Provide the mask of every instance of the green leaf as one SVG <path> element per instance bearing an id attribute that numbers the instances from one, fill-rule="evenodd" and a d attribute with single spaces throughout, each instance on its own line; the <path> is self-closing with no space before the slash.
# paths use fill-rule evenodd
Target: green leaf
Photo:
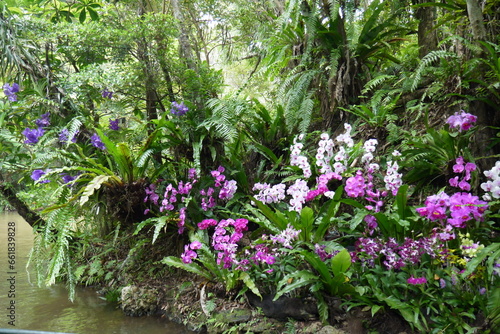
<path id="1" fill-rule="evenodd" d="M 161 263 L 178 268 L 182 269 L 186 271 L 190 272 L 210 280 L 212 279 L 212 276 L 197 264 L 193 262 L 188 264 L 184 263 L 181 259 L 173 256 L 168 256 L 161 260 Z"/>
<path id="2" fill-rule="evenodd" d="M 213 278 L 215 278 L 221 282 L 225 283 L 227 287 L 227 282 L 229 278 L 228 276 L 230 273 L 227 268 L 226 270 L 216 263 L 215 255 L 211 251 L 211 250 L 207 245 L 203 243 L 201 248 L 198 252 L 198 260 L 203 266 L 211 274 Z"/>
<path id="3" fill-rule="evenodd" d="M 96 132 L 99 136 L 101 140 L 104 144 L 107 152 L 112 159 L 111 165 L 117 169 L 117 174 L 125 181 L 129 183 L 133 182 L 134 178 L 134 168 L 131 153 L 127 143 L 120 143 L 116 144 L 109 139 L 100 129 L 96 129 Z"/>
<path id="4" fill-rule="evenodd" d="M 80 205 L 84 205 L 89 199 L 89 197 L 93 195 L 96 190 L 100 189 L 101 185 L 111 179 L 111 176 L 107 175 L 98 175 L 86 186 L 80 199 Z"/>
<path id="5" fill-rule="evenodd" d="M 484 248 L 476 254 L 476 257 L 472 258 L 467 264 L 465 270 L 460 276 L 464 279 L 468 277 L 486 257 L 491 256 L 498 257 L 500 254 L 500 243 L 494 243 Z"/>
<path id="6" fill-rule="evenodd" d="M 255 142 L 251 145 L 253 145 L 257 151 L 266 157 L 275 164 L 279 163 L 278 162 L 278 159 L 276 155 L 268 148 L 260 143 Z"/>
<path id="7" fill-rule="evenodd" d="M 320 321 L 325 324 L 328 322 L 328 305 L 324 299 L 323 295 L 319 293 L 315 293 L 314 296 L 316 297 L 317 301 L 317 305 L 319 316 Z"/>
<path id="8" fill-rule="evenodd" d="M 419 312 L 417 308 L 412 308 L 412 307 L 393 296 L 386 296 L 382 298 L 386 304 L 392 308 L 397 310 L 403 317 L 407 321 L 417 327 L 420 331 L 425 332 L 425 328 L 423 326 L 418 320 L 418 314 Z"/>
<path id="9" fill-rule="evenodd" d="M 308 242 L 309 242 L 310 237 L 311 233 L 314 223 L 314 214 L 313 210 L 309 207 L 305 207 L 301 210 L 300 215 L 300 225 L 295 227 L 301 229 L 301 230 L 300 237 L 301 235 L 303 241 Z"/>
<path id="10" fill-rule="evenodd" d="M 99 20 L 99 16 L 97 12 L 98 11 L 96 11 L 92 8 L 91 7 L 87 7 L 87 11 L 88 11 L 90 16 L 92 20 L 93 21 L 97 21 Z"/>
<path id="11" fill-rule="evenodd" d="M 486 308 L 487 312 L 487 319 L 491 319 L 492 327 L 500 328 L 500 287 L 495 287 L 494 290 L 489 293 L 489 295 Z"/>
<path id="12" fill-rule="evenodd" d="M 265 217 L 269 219 L 279 230 L 278 232 L 286 229 L 289 222 L 288 218 L 280 211 L 274 211 L 268 206 L 252 197 L 251 196 L 251 200 L 255 203 L 259 210 L 263 213 Z"/>
<path id="13" fill-rule="evenodd" d="M 383 306 L 381 305 L 372 305 L 371 308 L 371 314 L 373 318 L 377 312 L 381 309 L 383 309 Z"/>
<path id="14" fill-rule="evenodd" d="M 312 238 L 311 242 L 318 243 L 324 240 L 325 233 L 328 231 L 337 213 L 340 206 L 340 203 L 338 199 L 336 199 L 336 195 L 339 190 L 338 188 L 333 199 L 327 202 L 318 215 L 320 218 L 320 222 L 316 229 Z"/>
<path id="15" fill-rule="evenodd" d="M 295 272 L 285 276 L 278 284 L 278 291 L 273 299 L 276 300 L 284 294 L 291 292 L 298 288 L 305 287 L 303 286 L 311 285 L 318 282 L 318 276 L 307 270 L 303 270 L 301 271 Z"/>
<path id="16" fill-rule="evenodd" d="M 408 212 L 409 212 L 407 204 L 408 199 L 407 196 L 408 185 L 404 183 L 398 190 L 396 197 L 396 202 L 398 214 L 401 220 L 402 219 L 407 219 Z"/>
<path id="17" fill-rule="evenodd" d="M 333 281 L 332 276 L 327 266 L 316 253 L 313 253 L 309 251 L 304 250 L 299 253 L 302 254 L 306 260 L 313 268 L 315 270 L 319 273 L 321 279 L 326 285 L 331 286 L 333 285 Z"/>
<path id="18" fill-rule="evenodd" d="M 427 7 L 441 7 L 445 9 L 447 9 L 451 11 L 459 11 L 464 10 L 458 5 L 452 5 L 454 4 L 452 1 L 452 4 L 443 3 L 433 2 L 425 2 L 427 3 L 422 3 L 413 5 L 411 6 L 412 8 Z M 460 2 L 454 2 L 457 4 Z"/>
<path id="19" fill-rule="evenodd" d="M 240 278 L 249 289 L 256 295 L 262 298 L 261 294 L 254 281 L 247 272 L 241 272 L 239 276 Z"/>
<path id="20" fill-rule="evenodd" d="M 391 219 L 385 214 L 381 212 L 379 212 L 374 214 L 377 220 L 378 225 L 383 235 L 392 235 L 397 237 L 400 231 L 401 232 L 401 226 L 392 219 Z"/>
<path id="21" fill-rule="evenodd" d="M 155 225 L 155 228 L 153 236 L 152 243 L 154 243 L 159 235 L 160 232 L 162 228 L 166 225 L 168 217 L 166 216 L 162 216 L 158 218 L 157 217 L 157 221 Z"/>
<path id="22" fill-rule="evenodd" d="M 361 210 L 363 211 L 358 211 L 355 216 L 351 219 L 349 226 L 350 231 L 354 231 L 357 227 L 359 225 L 362 223 L 367 214 L 367 210 L 365 209 Z"/>
<path id="23" fill-rule="evenodd" d="M 346 198 L 341 200 L 342 203 L 350 205 L 360 209 L 364 209 L 366 207 L 363 204 L 353 199 L 349 198 Z"/>
<path id="24" fill-rule="evenodd" d="M 331 269 L 335 276 L 343 275 L 348 270 L 351 265 L 351 257 L 347 249 L 344 248 L 331 259 Z"/>
<path id="25" fill-rule="evenodd" d="M 79 19 L 80 23 L 84 23 L 86 19 L 86 11 L 84 7 L 80 12 Z"/>
<path id="26" fill-rule="evenodd" d="M 151 223 L 151 222 L 156 220 L 156 217 L 152 218 L 151 218 L 144 220 L 137 225 L 135 230 L 133 234 L 133 235 L 137 235 L 145 226 Z"/>

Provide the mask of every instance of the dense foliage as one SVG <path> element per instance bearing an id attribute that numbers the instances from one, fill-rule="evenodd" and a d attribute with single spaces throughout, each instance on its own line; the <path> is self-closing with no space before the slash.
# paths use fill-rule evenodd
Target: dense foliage
<path id="1" fill-rule="evenodd" d="M 321 322 L 335 321 L 329 312 L 331 298 L 340 298 L 345 309 L 367 306 L 373 316 L 394 309 L 418 333 L 491 333 L 500 326 L 500 246 L 499 233 L 500 164 L 499 160 L 500 52 L 498 1 L 451 1 L 446 3 L 415 1 L 201 1 L 6 1 L 0 9 L 0 70 L 4 96 L 0 100 L 0 189 L 5 202 L 22 212 L 37 233 L 31 262 L 37 269 L 40 284 L 54 284 L 58 279 L 69 283 L 70 298 L 76 284 L 104 283 L 117 289 L 134 273 L 140 279 L 146 270 L 161 279 L 166 270 L 179 268 L 210 281 L 222 283 L 227 293 L 315 298 Z"/>

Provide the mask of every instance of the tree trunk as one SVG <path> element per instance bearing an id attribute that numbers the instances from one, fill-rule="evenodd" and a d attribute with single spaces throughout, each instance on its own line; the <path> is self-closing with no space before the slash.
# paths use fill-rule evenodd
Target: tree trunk
<path id="1" fill-rule="evenodd" d="M 154 65 L 149 56 L 150 52 L 150 46 L 145 38 L 140 35 L 137 41 L 137 58 L 142 66 L 144 77 L 144 82 L 146 105 L 146 116 L 148 121 L 150 121 L 158 118 L 157 107 L 159 103 L 158 95 L 155 89 Z M 143 17 L 146 12 L 146 8 L 147 8 L 145 3 L 141 3 L 138 9 L 138 16 Z"/>
<path id="2" fill-rule="evenodd" d="M 167 87 L 166 86 L 167 90 L 170 103 L 171 102 L 175 101 L 175 95 L 173 89 L 173 82 L 167 65 L 165 61 L 164 60 L 160 60 L 160 64 L 165 80 Z"/>
<path id="3" fill-rule="evenodd" d="M 193 53 L 191 45 L 189 40 L 189 36 L 188 31 L 185 24 L 185 19 L 182 10 L 181 11 L 179 0 L 171 0 L 172 8 L 174 17 L 177 21 L 179 25 L 179 29 L 180 31 L 178 39 L 179 41 L 179 52 L 181 58 L 185 59 L 187 67 L 191 69 L 195 69 L 195 63 L 193 57 Z"/>
<path id="4" fill-rule="evenodd" d="M 0 186 L 0 193 L 18 213 L 22 217 L 23 217 L 28 224 L 33 227 L 41 226 L 45 225 L 45 221 L 35 212 L 28 207 L 23 201 L 19 199 L 11 186 L 7 184 L 3 183 Z"/>
<path id="5" fill-rule="evenodd" d="M 479 127 L 474 136 L 474 145 L 472 150 L 473 156 L 482 158 L 478 162 L 478 168 L 482 171 L 492 168 L 496 159 L 489 157 L 500 153 L 499 145 L 491 146 L 491 139 L 496 137 L 497 132 L 494 128 L 500 126 L 500 115 L 496 110 L 486 103 L 482 101 L 477 100 L 470 102 L 469 111 L 478 117 L 477 123 Z M 467 12 L 473 39 L 476 41 L 482 41 L 487 40 L 487 35 L 483 20 L 483 15 L 482 10 L 477 0 L 467 0 Z M 477 79 L 482 80 L 489 69 L 483 64 L 483 68 L 478 72 L 482 75 Z M 473 55 L 473 57 L 484 57 L 485 53 L 481 52 L 478 54 Z M 469 88 L 473 89 L 477 87 L 477 84 L 474 84 Z"/>
<path id="6" fill-rule="evenodd" d="M 422 58 L 430 52 L 436 49 L 438 44 L 437 34 L 435 29 L 436 11 L 436 6 L 427 6 L 423 7 L 417 8 L 415 15 L 419 22 L 418 25 L 418 37 L 419 53 L 419 57 Z M 422 0 L 418 0 L 413 2 L 416 4 L 422 3 L 430 1 Z"/>
<path id="7" fill-rule="evenodd" d="M 467 0 L 467 11 L 471 29 L 474 40 L 486 40 L 486 30 L 484 26 L 483 20 L 483 15 L 482 10 L 477 0 Z"/>

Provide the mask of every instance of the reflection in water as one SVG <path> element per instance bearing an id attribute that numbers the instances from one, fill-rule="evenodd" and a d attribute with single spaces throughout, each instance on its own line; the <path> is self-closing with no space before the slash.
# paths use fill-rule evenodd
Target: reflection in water
<path id="1" fill-rule="evenodd" d="M 34 280 L 34 276 L 29 274 L 25 269 L 28 257 L 33 241 L 33 234 L 30 226 L 18 215 L 14 213 L 0 213 L 0 328 L 36 330 L 41 331 L 52 331 L 83 334 L 98 333 L 106 334 L 111 333 L 137 334 L 144 333 L 152 334 L 161 333 L 189 333 L 184 327 L 168 321 L 159 317 L 127 317 L 115 306 L 99 298 L 93 289 L 87 288 L 81 288 L 77 289 L 74 303 L 69 301 L 67 291 L 64 286 L 57 285 L 47 288 L 40 288 L 29 279 Z M 10 274 L 7 245 L 8 222 L 15 222 L 16 246 L 16 260 L 14 274 Z M 9 308 L 11 301 L 15 301 L 15 327 L 9 324 Z M 15 276 L 15 295 L 14 299 L 8 296 L 11 285 L 8 279 Z"/>

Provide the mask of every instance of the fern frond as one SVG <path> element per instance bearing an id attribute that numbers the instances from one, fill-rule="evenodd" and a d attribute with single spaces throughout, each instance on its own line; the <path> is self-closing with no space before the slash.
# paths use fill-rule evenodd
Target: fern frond
<path id="1" fill-rule="evenodd" d="M 247 104 L 238 99 L 227 99 L 223 100 L 219 99 L 212 99 L 208 101 L 207 106 L 212 110 L 212 116 L 199 125 L 199 127 L 204 127 L 208 130 L 209 129 L 215 130 L 213 134 L 216 138 L 221 138 L 229 142 L 232 142 L 237 139 L 238 135 L 237 125 L 242 117 L 240 116 L 247 112 L 248 108 Z"/>
<path id="2" fill-rule="evenodd" d="M 340 49 L 333 49 L 330 54 L 329 64 L 330 68 L 329 75 L 329 80 L 331 80 L 337 76 L 339 65 L 339 61 L 341 57 L 341 54 Z"/>
<path id="3" fill-rule="evenodd" d="M 43 268 L 38 267 L 39 282 L 43 282 L 48 286 L 54 284 L 57 278 L 63 274 L 64 268 L 71 268 L 71 256 L 69 246 L 69 241 L 72 237 L 72 226 L 73 228 L 72 211 L 66 207 L 61 209 L 52 211 L 46 218 L 47 225 L 45 226 L 43 231 L 35 240 L 34 252 L 38 257 L 35 261 L 36 264 L 43 263 L 48 260 L 47 265 Z M 74 279 L 73 283 L 69 282 L 74 292 Z M 44 277 L 42 281 L 40 275 Z M 46 258 L 44 260 L 42 256 Z"/>
<path id="4" fill-rule="evenodd" d="M 66 279 L 69 296 L 68 297 L 70 301 L 74 301 L 75 293 L 76 282 L 75 271 L 73 268 L 72 263 L 73 265 L 71 256 L 66 256 L 65 259 L 66 275 Z"/>
<path id="5" fill-rule="evenodd" d="M 332 22 L 339 16 L 340 2 L 341 1 L 335 0 L 328 0 L 328 5 L 329 3 L 330 10 L 329 15 L 330 13 L 330 19 Z"/>
<path id="6" fill-rule="evenodd" d="M 32 166 L 44 166 L 56 160 L 65 160 L 63 156 L 59 151 L 55 150 L 45 150 L 47 151 L 39 152 L 37 153 L 36 158 L 32 160 Z"/>
<path id="7" fill-rule="evenodd" d="M 66 261 L 67 256 L 68 258 L 69 244 L 70 232 L 69 225 L 65 224 L 62 229 L 58 231 L 58 235 L 55 243 L 53 247 L 54 249 L 53 255 L 48 267 L 47 277 L 45 282 L 47 286 L 53 285 L 56 281 L 56 279 L 60 274 L 61 269 Z"/>
<path id="8" fill-rule="evenodd" d="M 278 94 L 282 96 L 284 96 L 285 95 L 287 90 L 289 90 L 303 73 L 299 71 L 299 67 L 294 67 L 296 68 L 291 69 L 287 76 L 283 81 L 278 88 Z"/>
<path id="9" fill-rule="evenodd" d="M 168 221 L 168 217 L 166 216 L 161 216 L 156 220 L 154 234 L 153 233 L 152 243 L 154 243 L 159 235 L 159 232 L 160 234 L 162 228 L 164 228 Z"/>
<path id="10" fill-rule="evenodd" d="M 311 82 L 317 73 L 317 71 L 311 70 L 309 71 L 305 71 L 301 73 L 294 85 L 287 93 L 285 97 L 286 101 L 285 114 L 285 120 L 288 132 L 292 132 L 296 129 L 300 129 L 300 131 L 307 132 L 307 128 L 312 117 L 312 112 L 314 104 L 310 97 L 313 92 L 310 89 Z"/>
<path id="11" fill-rule="evenodd" d="M 300 4 L 301 0 L 290 0 L 285 10 L 281 16 L 277 19 L 278 24 L 283 26 L 285 25 L 289 25 L 291 21 L 292 22 L 297 22 L 296 18 L 299 14 L 298 8 L 300 8 Z"/>
<path id="12" fill-rule="evenodd" d="M 301 63 L 308 64 L 311 60 L 311 54 L 317 34 L 319 25 L 318 11 L 318 7 L 314 6 L 311 9 L 311 14 L 310 12 L 305 21 L 307 31 L 306 38 L 306 42 L 305 49 L 302 55 L 301 59 Z"/>
<path id="13" fill-rule="evenodd" d="M 365 94 L 371 91 L 375 88 L 379 86 L 383 83 L 391 79 L 395 79 L 397 77 L 393 75 L 389 75 L 381 74 L 383 75 L 379 75 L 368 82 L 365 85 L 364 89 L 362 90 L 362 94 Z"/>
<path id="14" fill-rule="evenodd" d="M 413 78 L 413 82 L 411 86 L 411 91 L 415 91 L 415 90 L 420 82 L 423 74 L 426 69 L 431 65 L 441 59 L 450 58 L 457 58 L 456 54 L 451 52 L 440 50 L 430 51 L 425 57 L 423 57 L 419 65 L 416 70 Z"/>
<path id="15" fill-rule="evenodd" d="M 137 167 L 141 168 L 145 166 L 148 161 L 152 156 L 154 154 L 154 150 L 152 149 L 148 149 L 139 156 L 141 157 L 138 158 L 136 163 Z"/>
<path id="16" fill-rule="evenodd" d="M 300 109 L 301 119 L 298 126 L 300 132 L 302 133 L 306 133 L 308 132 L 312 117 L 314 105 L 314 101 L 312 99 L 308 98 L 303 100 Z"/>
<path id="17" fill-rule="evenodd" d="M 68 141 L 66 142 L 66 146 L 69 146 L 72 142 L 71 140 L 77 135 L 83 125 L 83 123 L 79 117 L 75 117 L 69 122 L 67 126 L 68 132 Z"/>

